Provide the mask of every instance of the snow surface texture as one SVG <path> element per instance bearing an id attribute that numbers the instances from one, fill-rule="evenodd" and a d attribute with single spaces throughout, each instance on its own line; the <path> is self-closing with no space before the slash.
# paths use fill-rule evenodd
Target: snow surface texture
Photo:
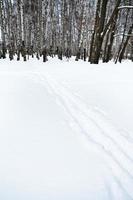
<path id="1" fill-rule="evenodd" d="M 82 61 L 76 62 L 64 60 L 60 61 L 56 59 L 50 59 L 45 65 L 42 61 L 30 60 L 28 62 L 6 61 L 0 60 L 0 162 L 0 200 L 7 200 L 89 200 L 133 200 L 133 126 L 132 122 L 133 116 L 133 80 L 132 76 L 133 72 L 132 63 L 126 62 L 120 65 L 109 64 L 91 65 Z"/>

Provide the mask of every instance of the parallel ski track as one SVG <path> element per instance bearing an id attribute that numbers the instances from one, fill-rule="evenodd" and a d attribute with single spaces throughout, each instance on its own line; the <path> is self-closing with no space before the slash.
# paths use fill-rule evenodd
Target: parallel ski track
<path id="1" fill-rule="evenodd" d="M 128 197 L 128 199 L 133 199 L 133 156 L 132 158 L 133 143 L 128 142 L 128 140 L 114 128 L 102 114 L 94 109 L 90 109 L 86 104 L 78 95 L 73 93 L 65 86 L 61 83 L 59 83 L 55 80 L 47 73 L 34 72 L 36 73 L 30 73 L 30 75 L 27 74 L 28 77 L 44 86 L 55 98 L 57 98 L 61 105 L 65 109 L 66 113 L 70 116 L 69 119 L 78 128 L 80 133 L 84 134 L 88 141 L 92 143 L 103 152 L 106 157 L 109 169 L 111 170 L 114 178 L 117 183 L 124 192 Z"/>

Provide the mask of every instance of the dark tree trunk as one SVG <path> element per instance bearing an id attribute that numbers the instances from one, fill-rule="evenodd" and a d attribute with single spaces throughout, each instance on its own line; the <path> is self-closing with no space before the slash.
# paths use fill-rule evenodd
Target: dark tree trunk
<path id="1" fill-rule="evenodd" d="M 86 49 L 84 47 L 84 53 L 83 58 L 84 56 L 84 61 L 86 61 L 87 53 L 86 54 Z"/>
<path id="2" fill-rule="evenodd" d="M 127 46 L 129 39 L 130 39 L 133 28 L 133 25 L 132 25 L 129 30 L 128 33 L 128 35 L 124 44 L 121 50 L 119 57 L 119 59 L 118 59 L 120 63 L 121 63 L 124 56 L 125 50 Z"/>
<path id="3" fill-rule="evenodd" d="M 47 51 L 45 47 L 42 52 L 43 58 L 43 62 L 46 62 L 47 60 Z"/>

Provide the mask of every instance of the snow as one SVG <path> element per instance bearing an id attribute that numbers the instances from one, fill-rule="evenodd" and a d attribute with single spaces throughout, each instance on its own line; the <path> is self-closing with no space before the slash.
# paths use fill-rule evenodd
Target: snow
<path id="1" fill-rule="evenodd" d="M 133 9 L 133 6 L 121 6 L 119 7 L 117 8 L 119 9 Z"/>
<path id="2" fill-rule="evenodd" d="M 57 199 L 61 200 L 89 200 L 129 200 L 133 199 L 133 157 L 132 153 L 133 147 L 133 126 L 132 122 L 133 116 L 133 73 L 132 62 L 126 61 L 121 64 L 116 65 L 111 62 L 108 64 L 91 65 L 87 62 L 79 61 L 75 63 L 73 57 L 69 62 L 65 59 L 61 62 L 57 58 L 49 59 L 48 63 L 31 59 L 27 62 L 19 61 L 0 60 L 0 160 L 0 199 L 5 200 L 53 200 Z"/>

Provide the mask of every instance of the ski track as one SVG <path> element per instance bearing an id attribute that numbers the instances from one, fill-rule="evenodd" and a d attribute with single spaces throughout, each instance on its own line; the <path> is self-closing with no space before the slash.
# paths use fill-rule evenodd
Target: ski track
<path id="1" fill-rule="evenodd" d="M 72 93 L 66 86 L 61 83 L 60 84 L 47 73 L 33 72 L 27 74 L 27 78 L 31 78 L 34 81 L 44 86 L 48 91 L 58 102 L 63 108 L 66 112 L 69 117 L 69 125 L 76 127 L 76 131 L 77 130 L 85 136 L 88 141 L 92 143 L 104 153 L 107 163 L 109 169 L 112 173 L 113 178 L 121 190 L 124 194 L 122 195 L 126 195 L 126 199 L 133 199 L 133 189 L 132 191 L 133 183 L 133 158 L 131 154 L 133 147 L 132 143 L 127 140 L 127 137 L 123 136 L 123 134 L 119 133 L 109 122 L 101 112 L 97 109 L 88 108 L 85 102 L 80 98 L 78 94 Z"/>
<path id="2" fill-rule="evenodd" d="M 133 150 L 133 137 L 130 135 L 132 134 L 124 130 L 120 130 L 116 132 L 114 131 L 116 131 L 112 124 L 111 125 L 111 121 L 108 118 L 108 117 L 104 111 L 96 107 L 93 107 L 93 110 L 92 108 L 88 108 L 88 106 L 84 99 L 76 92 L 73 92 L 73 95 L 77 97 L 79 101 L 84 102 L 84 104 L 87 108 L 88 109 L 91 111 L 92 109 L 92 112 L 98 114 L 96 115 L 100 115 L 98 116 L 104 120 L 102 121 L 106 121 L 106 124 L 109 124 L 107 125 L 112 127 L 109 127 L 114 129 L 113 133 L 114 132 L 116 133 L 114 134 L 119 134 L 119 136 L 122 140 L 124 138 L 124 146 L 126 143 L 126 147 L 129 149 L 129 143 L 132 143 L 132 145 L 130 145 L 130 146 Z M 62 83 L 66 89 L 68 89 L 70 92 L 71 88 L 67 86 L 69 85 L 66 86 L 67 83 L 65 81 L 64 84 Z M 133 161 L 133 157 L 132 155 L 132 159 Z M 127 141 L 125 141 L 126 138 Z M 123 149 L 123 144 L 122 147 Z M 115 137 L 116 139 L 116 136 Z"/>

